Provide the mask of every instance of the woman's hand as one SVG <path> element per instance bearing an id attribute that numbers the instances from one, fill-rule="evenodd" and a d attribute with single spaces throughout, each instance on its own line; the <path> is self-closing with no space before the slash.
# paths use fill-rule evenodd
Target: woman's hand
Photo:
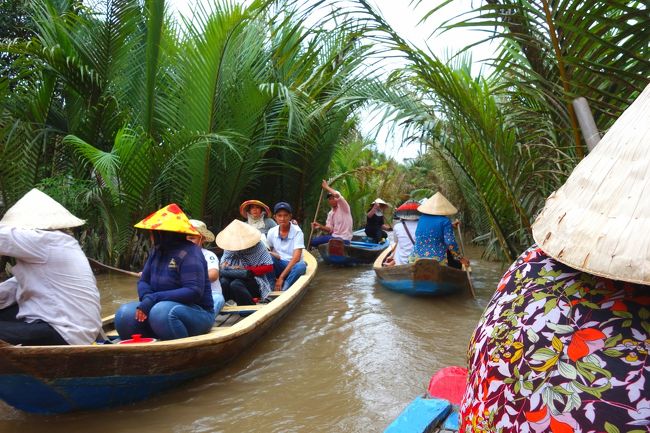
<path id="1" fill-rule="evenodd" d="M 466 267 L 470 266 L 470 262 L 467 258 L 463 257 L 459 259 L 460 263 Z"/>
<path id="2" fill-rule="evenodd" d="M 136 309 L 135 318 L 136 321 L 140 322 L 144 322 L 147 318 L 148 317 L 146 313 L 139 309 Z"/>
<path id="3" fill-rule="evenodd" d="M 322 227 L 320 223 L 316 222 L 312 222 L 311 225 L 314 229 L 321 229 L 321 227 Z"/>
<path id="4" fill-rule="evenodd" d="M 275 286 L 275 291 L 281 291 L 284 283 L 284 278 L 281 276 L 280 276 L 276 279 Z"/>

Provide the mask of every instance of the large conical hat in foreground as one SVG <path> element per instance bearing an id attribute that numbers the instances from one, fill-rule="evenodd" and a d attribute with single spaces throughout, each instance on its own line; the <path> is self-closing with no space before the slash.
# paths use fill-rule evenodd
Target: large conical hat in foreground
<path id="1" fill-rule="evenodd" d="M 252 247 L 261 241 L 261 233 L 259 230 L 252 226 L 239 220 L 233 220 L 227 227 L 217 234 L 216 239 L 216 243 L 221 249 L 232 251 L 240 251 Z"/>
<path id="2" fill-rule="evenodd" d="M 27 193 L 10 208 L 7 211 L 0 222 L 0 224 L 18 228 L 31 229 L 54 230 L 59 229 L 76 227 L 85 224 L 84 220 L 78 218 L 71 213 L 59 203 L 46 194 L 35 188 Z"/>
<path id="3" fill-rule="evenodd" d="M 613 279 L 650 285 L 650 85 L 618 119 L 592 152 L 577 165 L 564 185 L 548 197 L 544 208 L 532 226 L 534 239 L 546 254 L 571 267 L 593 274 Z"/>
<path id="4" fill-rule="evenodd" d="M 186 215 L 178 205 L 174 203 L 172 203 L 151 214 L 133 226 L 135 227 L 150 230 L 168 231 L 193 235 L 200 235 L 199 231 L 193 227 Z"/>
<path id="5" fill-rule="evenodd" d="M 444 195 L 438 192 L 431 197 L 424 201 L 417 209 L 421 213 L 432 215 L 438 215 L 447 216 L 456 214 L 458 211 L 446 198 Z"/>

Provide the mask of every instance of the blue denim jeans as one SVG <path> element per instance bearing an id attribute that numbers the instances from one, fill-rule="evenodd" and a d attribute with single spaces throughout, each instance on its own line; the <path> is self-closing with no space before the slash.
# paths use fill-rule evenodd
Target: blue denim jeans
<path id="1" fill-rule="evenodd" d="M 215 314 L 205 310 L 197 305 L 187 305 L 171 301 L 162 301 L 155 304 L 144 322 L 135 321 L 135 313 L 139 302 L 132 302 L 121 306 L 115 314 L 115 326 L 121 339 L 130 339 L 133 334 L 140 334 L 144 337 L 151 337 L 165 340 L 169 340 L 204 334 L 210 331 L 214 323 Z"/>
<path id="2" fill-rule="evenodd" d="M 223 295 L 224 294 L 212 292 L 214 307 L 215 314 L 218 314 L 225 304 L 225 299 Z"/>
<path id="3" fill-rule="evenodd" d="M 330 235 L 323 235 L 312 238 L 310 245 L 312 247 L 316 247 L 322 244 L 326 244 L 327 243 L 332 239 L 339 239 L 341 238 L 337 238 Z M 350 244 L 350 240 L 344 240 L 344 244 L 348 245 Z"/>
<path id="4" fill-rule="evenodd" d="M 283 284 L 282 291 L 286 290 L 302 275 L 306 274 L 306 263 L 303 261 L 299 261 L 292 267 Z M 273 257 L 274 272 L 277 279 L 280 275 L 288 265 L 289 261 L 284 260 Z"/>

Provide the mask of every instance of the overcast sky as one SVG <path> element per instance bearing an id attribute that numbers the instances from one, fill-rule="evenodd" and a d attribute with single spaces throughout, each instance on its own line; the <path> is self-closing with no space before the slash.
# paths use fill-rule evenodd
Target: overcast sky
<path id="1" fill-rule="evenodd" d="M 480 33 L 466 29 L 456 29 L 431 37 L 433 30 L 445 21 L 461 13 L 472 9 L 472 5 L 477 6 L 481 0 L 456 0 L 428 19 L 425 23 L 419 24 L 422 17 L 430 10 L 440 4 L 442 0 L 424 0 L 420 6 L 415 10 L 410 7 L 410 0 L 369 0 L 377 9 L 386 20 L 402 37 L 420 48 L 424 49 L 428 46 L 436 55 L 445 58 L 449 52 L 455 53 L 464 47 L 478 41 L 485 37 Z M 365 114 L 367 118 L 362 123 L 362 132 L 369 136 L 376 136 L 377 145 L 380 150 L 400 161 L 417 155 L 419 147 L 417 145 L 401 146 L 401 131 L 397 131 L 392 136 L 388 134 L 389 127 L 384 127 L 377 132 L 376 127 L 377 121 Z M 190 15 L 195 1 L 210 2 L 210 0 L 167 0 L 167 4 L 176 12 L 186 16 Z M 475 62 L 485 58 L 492 50 L 484 48 L 480 50 L 474 49 L 472 55 Z M 246 0 L 240 0 L 243 4 Z"/>

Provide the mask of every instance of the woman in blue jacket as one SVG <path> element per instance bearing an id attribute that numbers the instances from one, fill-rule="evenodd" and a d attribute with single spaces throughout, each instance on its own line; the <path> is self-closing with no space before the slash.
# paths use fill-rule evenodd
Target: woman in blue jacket
<path id="1" fill-rule="evenodd" d="M 134 334 L 166 340 L 181 338 L 208 333 L 214 323 L 215 315 L 206 261 L 200 248 L 186 239 L 187 235 L 198 235 L 197 231 L 190 223 L 187 217 L 177 205 L 171 204 L 151 215 L 139 223 L 135 227 L 151 230 L 154 246 L 148 258 L 137 286 L 139 301 L 122 305 L 118 310 L 115 317 L 116 328 L 121 339 L 129 339 Z"/>
<path id="2" fill-rule="evenodd" d="M 457 210 L 439 191 L 416 208 L 421 214 L 415 234 L 415 243 L 413 252 L 409 260 L 414 261 L 420 258 L 428 258 L 458 268 L 461 264 L 469 265 L 469 261 L 461 255 L 456 242 L 452 223 L 448 216 L 457 213 Z"/>

